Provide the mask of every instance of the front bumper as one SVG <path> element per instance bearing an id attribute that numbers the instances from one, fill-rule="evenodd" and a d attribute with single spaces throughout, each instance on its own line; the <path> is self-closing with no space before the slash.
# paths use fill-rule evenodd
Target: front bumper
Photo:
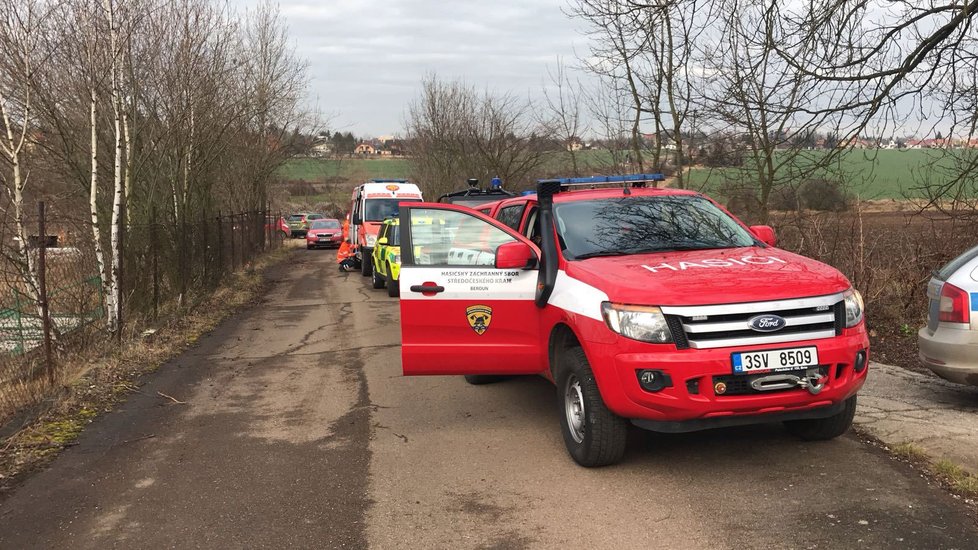
<path id="1" fill-rule="evenodd" d="M 333 236 L 323 240 L 316 236 L 307 234 L 305 238 L 308 246 L 317 247 L 340 247 L 342 240 L 342 236 L 340 235 Z"/>
<path id="2" fill-rule="evenodd" d="M 962 384 L 978 385 L 978 331 L 945 327 L 939 325 L 937 330 L 931 335 L 925 326 L 918 331 L 918 338 L 919 358 L 922 364 L 939 376 L 949 381 Z"/>
<path id="3" fill-rule="evenodd" d="M 676 350 L 674 346 L 649 344 L 618 337 L 611 342 L 586 342 L 585 349 L 605 402 L 614 413 L 629 419 L 671 423 L 684 422 L 694 426 L 698 420 L 706 426 L 722 424 L 718 419 L 742 417 L 740 424 L 774 421 L 780 416 L 836 406 L 857 393 L 865 381 L 868 370 L 868 337 L 861 326 L 836 337 L 780 344 L 725 348 Z M 735 395 L 724 395 L 716 393 L 714 377 L 730 377 L 732 373 L 731 353 L 762 350 L 813 346 L 818 348 L 819 364 L 828 373 L 825 385 L 816 395 L 801 387 L 791 389 Z M 656 392 L 646 391 L 639 385 L 637 370 L 656 369 L 668 375 L 672 385 Z M 854 365 L 858 351 L 867 352 L 866 365 L 861 372 L 855 372 Z"/>

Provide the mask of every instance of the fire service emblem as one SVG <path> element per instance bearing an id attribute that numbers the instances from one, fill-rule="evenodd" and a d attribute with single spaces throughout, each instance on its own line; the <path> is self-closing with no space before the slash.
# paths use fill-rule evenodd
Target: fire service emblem
<path id="1" fill-rule="evenodd" d="M 490 325 L 492 317 L 492 308 L 484 305 L 474 305 L 466 308 L 466 317 L 471 328 L 479 335 L 484 334 L 488 329 Z"/>

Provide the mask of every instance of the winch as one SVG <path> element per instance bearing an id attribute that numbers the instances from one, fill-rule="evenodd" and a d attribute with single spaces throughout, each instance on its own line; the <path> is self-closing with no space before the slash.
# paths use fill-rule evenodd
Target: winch
<path id="1" fill-rule="evenodd" d="M 795 374 L 773 374 L 756 378 L 750 382 L 752 388 L 757 391 L 770 391 L 791 389 L 799 387 L 807 389 L 813 395 L 818 394 L 824 387 L 828 377 L 822 374 L 819 367 L 813 367 L 806 370 L 804 374 L 800 376 Z"/>

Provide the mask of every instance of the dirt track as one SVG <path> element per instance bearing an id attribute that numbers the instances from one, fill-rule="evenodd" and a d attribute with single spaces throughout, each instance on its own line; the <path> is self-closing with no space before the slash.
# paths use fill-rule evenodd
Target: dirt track
<path id="1" fill-rule="evenodd" d="M 559 436 L 554 391 L 543 379 L 528 377 L 482 387 L 469 386 L 460 378 L 405 378 L 400 376 L 397 302 L 376 291 L 358 274 L 338 274 L 327 251 L 296 251 L 299 260 L 268 274 L 275 282 L 264 303 L 229 320 L 192 350 L 164 366 L 119 410 L 100 419 L 47 470 L 33 477 L 0 504 L 0 548 L 210 547 L 439 548 L 657 547 L 662 548 L 978 548 L 978 534 L 971 511 L 903 465 L 850 437 L 817 445 L 798 442 L 776 425 L 673 436 L 634 432 L 623 464 L 599 470 L 580 469 L 568 459 Z M 157 391 L 173 396 L 186 404 L 159 397 Z"/>

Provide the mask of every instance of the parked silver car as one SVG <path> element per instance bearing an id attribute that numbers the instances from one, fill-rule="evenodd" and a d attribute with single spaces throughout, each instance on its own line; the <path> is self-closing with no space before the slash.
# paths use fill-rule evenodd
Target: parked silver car
<path id="1" fill-rule="evenodd" d="M 928 325 L 918 331 L 919 357 L 924 365 L 943 378 L 956 383 L 978 385 L 978 245 L 935 272 L 928 285 L 927 292 L 929 300 Z"/>

